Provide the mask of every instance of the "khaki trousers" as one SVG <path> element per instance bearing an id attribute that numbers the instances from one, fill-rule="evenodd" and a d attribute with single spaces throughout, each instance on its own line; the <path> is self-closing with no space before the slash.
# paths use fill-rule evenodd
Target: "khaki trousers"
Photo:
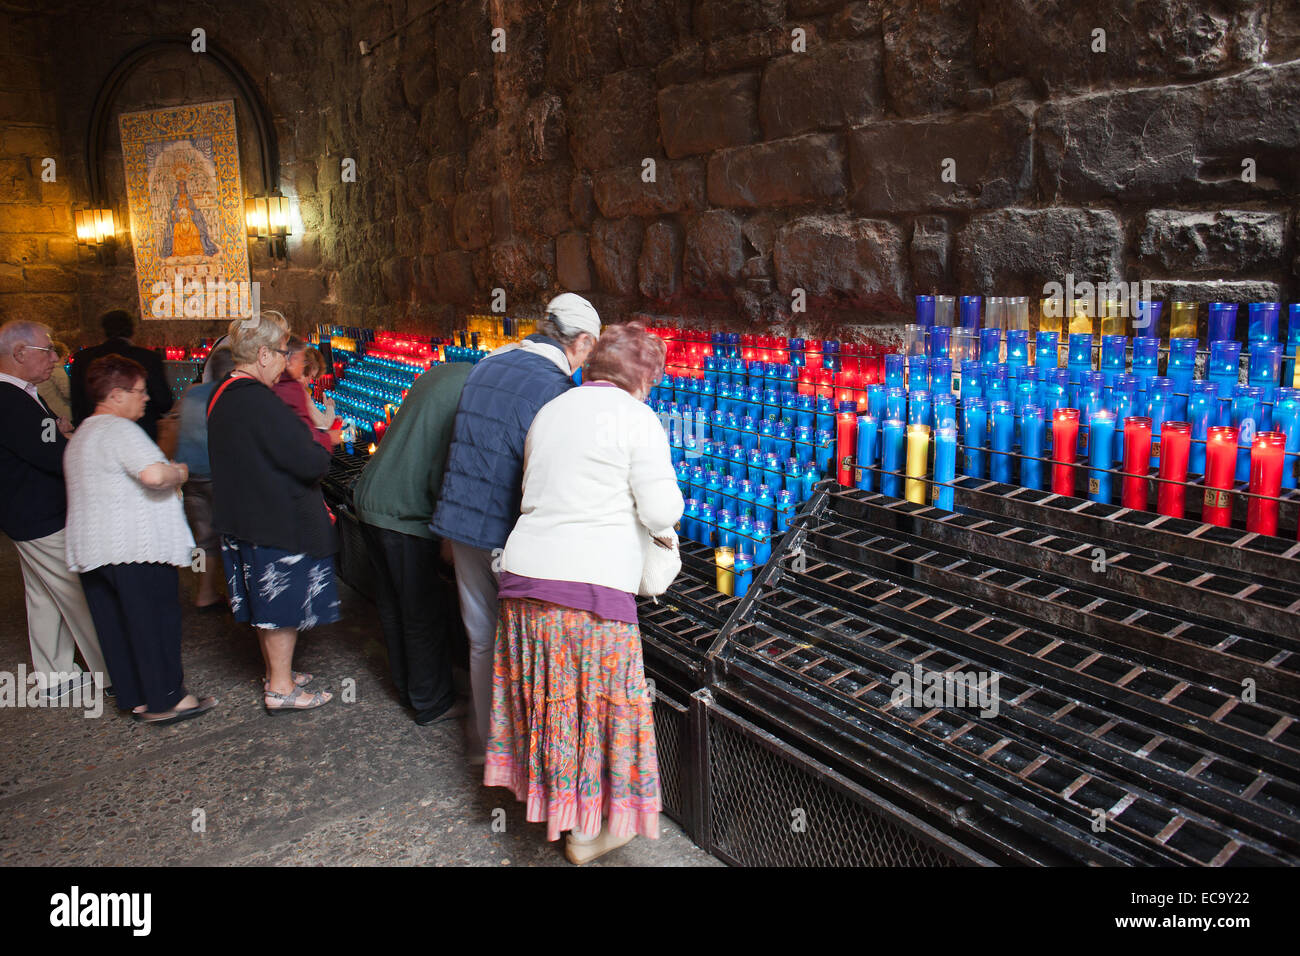
<path id="1" fill-rule="evenodd" d="M 79 576 L 67 568 L 65 548 L 65 531 L 61 529 L 56 533 L 34 540 L 15 542 L 23 572 L 30 644 L 34 669 L 37 674 L 75 673 L 74 648 L 79 648 L 90 670 L 100 684 L 111 684 Z"/>

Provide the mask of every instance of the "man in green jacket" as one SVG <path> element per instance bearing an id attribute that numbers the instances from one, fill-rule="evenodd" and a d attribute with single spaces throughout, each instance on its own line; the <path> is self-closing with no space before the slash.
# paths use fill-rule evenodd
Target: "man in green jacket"
<path id="1" fill-rule="evenodd" d="M 450 586 L 438 575 L 440 543 L 428 527 L 438 499 L 462 387 L 474 366 L 470 363 L 449 363 L 435 366 L 415 380 L 379 447 L 354 488 L 354 504 L 376 573 L 379 617 L 387 646 L 391 672 L 403 705 L 414 709 L 416 724 L 425 725 L 464 714 L 464 707 L 457 705 L 452 685 L 449 646 L 459 618 Z"/>

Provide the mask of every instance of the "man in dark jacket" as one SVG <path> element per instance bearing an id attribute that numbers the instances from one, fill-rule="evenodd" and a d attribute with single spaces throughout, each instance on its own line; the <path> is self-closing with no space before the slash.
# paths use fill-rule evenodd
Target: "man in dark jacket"
<path id="1" fill-rule="evenodd" d="M 18 552 L 25 585 L 29 640 L 35 673 L 48 700 L 58 699 L 89 678 L 77 672 L 73 650 L 79 647 L 91 673 L 108 674 L 79 576 L 68 570 L 65 549 L 66 496 L 62 460 L 72 426 L 55 415 L 38 396 L 36 386 L 47 379 L 58 359 L 47 328 L 39 323 L 14 320 L 0 326 L 0 529 L 13 540 Z"/>
<path id="2" fill-rule="evenodd" d="M 135 361 L 146 369 L 146 384 L 149 400 L 139 424 L 153 440 L 157 440 L 157 422 L 172 408 L 173 399 L 160 356 L 155 351 L 133 345 L 131 339 L 134 329 L 132 318 L 125 310 L 113 310 L 102 315 L 99 320 L 107 340 L 99 345 L 81 350 L 74 356 L 70 373 L 71 399 L 74 425 L 78 425 L 94 411 L 88 400 L 85 385 L 87 369 L 94 360 L 108 354 L 120 354 Z"/>
<path id="3" fill-rule="evenodd" d="M 497 621 L 498 557 L 518 517 L 522 495 L 523 453 L 526 435 L 539 408 L 573 386 L 571 376 L 584 363 L 600 333 L 600 319 L 593 306 L 580 296 L 567 292 L 550 301 L 538 333 L 498 350 L 474 367 L 465 384 L 458 405 L 443 483 L 430 530 L 451 542 L 462 616 L 470 646 L 470 677 L 473 717 L 469 754 L 472 764 L 483 764 L 489 729 L 494 645 Z"/>
<path id="4" fill-rule="evenodd" d="M 465 383 L 474 366 L 466 362 L 438 365 L 421 375 L 409 391 L 377 451 L 364 470 L 354 489 L 354 502 L 369 554 L 376 571 L 377 605 L 388 651 L 390 670 L 403 705 L 414 709 L 416 724 L 425 725 L 463 715 L 463 708 L 455 707 L 449 655 L 453 634 L 460 629 L 448 615 L 455 610 L 455 597 L 442 578 L 439 542 L 429 527 L 443 479 L 457 405 Z"/>

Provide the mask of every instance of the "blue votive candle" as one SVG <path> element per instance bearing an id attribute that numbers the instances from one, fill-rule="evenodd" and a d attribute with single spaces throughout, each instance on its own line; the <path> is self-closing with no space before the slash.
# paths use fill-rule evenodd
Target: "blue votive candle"
<path id="1" fill-rule="evenodd" d="M 998 452 L 1012 452 L 1014 438 L 1014 407 L 1010 402 L 1000 401 L 992 404 L 993 424 L 991 444 L 993 451 L 990 457 L 990 477 L 995 481 L 1010 484 L 1012 480 L 1012 460 L 1009 454 L 998 454 Z"/>
<path id="2" fill-rule="evenodd" d="M 1021 416 L 1021 449 L 1024 456 L 1021 460 L 1021 484 L 1030 488 L 1041 490 L 1043 486 L 1043 462 L 1031 459 L 1043 457 L 1044 433 L 1044 409 L 1035 403 L 1025 406 Z"/>
<path id="3" fill-rule="evenodd" d="M 1088 479 L 1088 496 L 1092 501 L 1109 503 L 1111 496 L 1111 476 L 1109 472 L 1112 462 L 1115 427 L 1115 414 L 1108 410 L 1099 410 L 1092 415 L 1090 426 L 1091 435 L 1089 461 L 1091 466 Z"/>

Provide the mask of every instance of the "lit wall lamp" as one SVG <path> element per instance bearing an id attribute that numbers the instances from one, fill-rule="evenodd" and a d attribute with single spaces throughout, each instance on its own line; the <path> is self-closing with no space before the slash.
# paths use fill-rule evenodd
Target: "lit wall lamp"
<path id="1" fill-rule="evenodd" d="M 287 236 L 291 234 L 289 200 L 282 196 L 258 196 L 246 200 L 246 219 L 248 239 L 268 241 L 271 258 L 285 258 L 287 251 Z"/>
<path id="2" fill-rule="evenodd" d="M 78 244 L 93 250 L 99 262 L 112 265 L 115 259 L 116 229 L 113 213 L 110 208 L 81 209 L 75 213 L 75 224 Z"/>

